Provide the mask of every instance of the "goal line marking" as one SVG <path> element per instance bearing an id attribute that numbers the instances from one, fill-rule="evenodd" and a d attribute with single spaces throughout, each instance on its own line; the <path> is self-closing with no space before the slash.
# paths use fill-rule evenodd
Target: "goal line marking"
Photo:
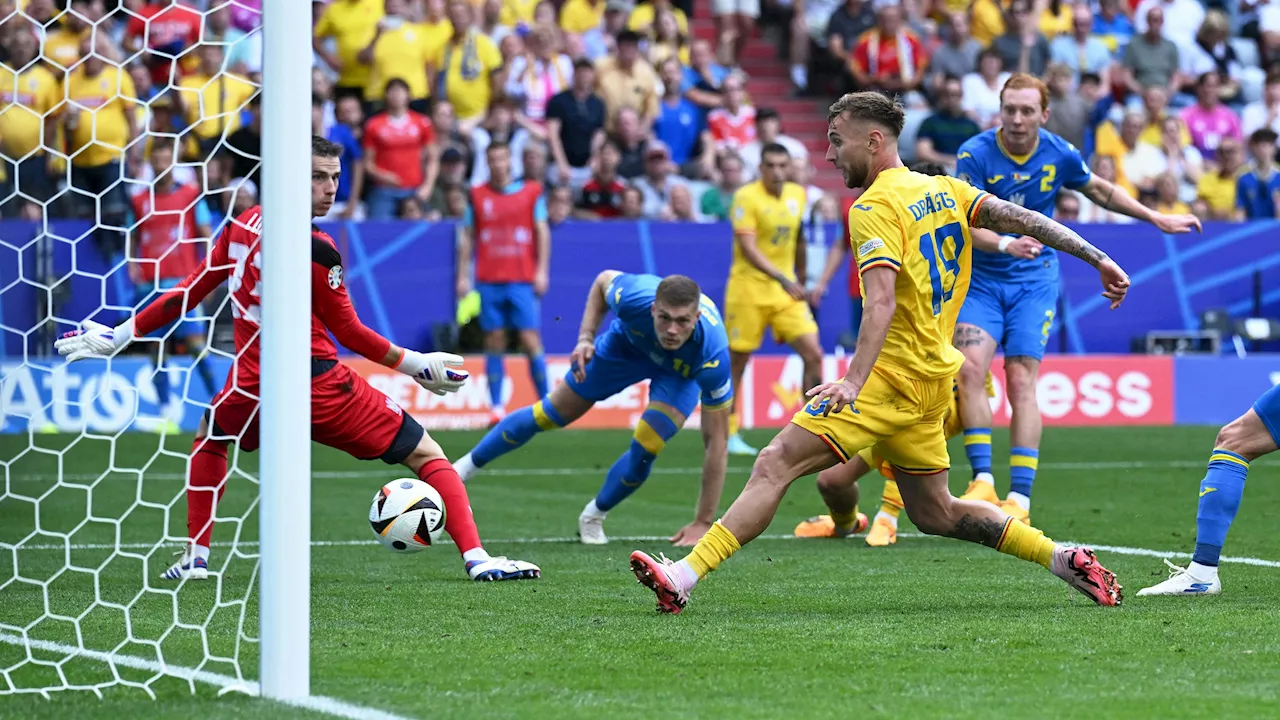
<path id="1" fill-rule="evenodd" d="M 17 551 L 108 550 L 146 550 L 156 548 L 166 548 L 172 543 L 167 541 L 159 543 L 111 543 L 64 544 L 56 543 L 26 544 L 16 547 Z M 1193 555 L 1187 552 L 1158 550 L 1146 548 L 1060 541 L 1066 545 L 1085 545 L 1097 551 L 1123 555 L 1162 558 L 1190 559 Z M 486 538 L 485 545 L 556 544 L 572 544 L 580 542 L 576 536 Z M 382 547 L 378 541 L 371 540 L 313 540 L 310 545 L 317 548 Z M 1221 563 L 1280 569 L 1280 561 L 1249 557 L 1224 556 L 1220 559 Z M 658 535 L 632 535 L 628 536 L 610 536 L 611 543 L 630 542 L 667 542 L 670 536 Z M 947 538 L 915 532 L 900 532 L 898 538 L 943 540 Z M 756 539 L 777 541 L 802 540 L 791 534 L 763 534 Z M 258 541 L 244 541 L 234 544 L 238 548 L 257 548 Z M 214 543 L 214 550 L 233 547 L 225 543 Z M 13 545 L 0 543 L 0 550 L 15 549 Z M 856 541 L 859 536 L 851 537 L 849 541 Z M 440 544 L 453 544 L 446 540 Z"/>
<path id="2" fill-rule="evenodd" d="M 210 685 L 229 692 L 240 692 L 252 697 L 261 697 L 258 682 L 212 672 L 160 662 L 141 657 L 86 649 L 61 643 L 35 639 L 0 632 L 0 643 L 27 648 L 29 652 L 37 651 L 87 659 L 115 666 L 155 673 L 188 681 Z M 311 695 L 305 698 L 270 701 L 349 720 L 410 720 L 408 718 L 383 711 L 354 704 L 327 696 Z M 34 689 L 19 691 L 25 694 L 41 694 L 47 698 L 51 689 Z M 52 691 L 91 689 L 93 686 L 78 687 L 74 685 Z"/>

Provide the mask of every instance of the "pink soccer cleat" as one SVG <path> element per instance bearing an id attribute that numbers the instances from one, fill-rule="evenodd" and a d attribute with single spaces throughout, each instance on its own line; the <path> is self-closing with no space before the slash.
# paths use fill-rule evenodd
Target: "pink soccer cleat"
<path id="1" fill-rule="evenodd" d="M 679 614 L 685 607 L 689 599 L 689 593 L 682 585 L 677 575 L 675 564 L 664 556 L 659 560 L 642 551 L 634 551 L 630 557 L 630 566 L 639 583 L 653 591 L 657 597 L 657 610 L 662 613 Z"/>
<path id="2" fill-rule="evenodd" d="M 1098 605 L 1112 607 L 1118 607 L 1123 601 L 1122 587 L 1117 581 L 1115 574 L 1102 566 L 1098 561 L 1094 552 L 1088 548 L 1059 546 L 1055 548 L 1050 567 L 1051 572 L 1088 597 Z"/>

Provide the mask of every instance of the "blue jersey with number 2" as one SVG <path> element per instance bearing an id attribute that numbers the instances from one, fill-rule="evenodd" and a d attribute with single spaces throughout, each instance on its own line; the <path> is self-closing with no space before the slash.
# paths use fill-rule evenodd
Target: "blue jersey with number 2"
<path id="1" fill-rule="evenodd" d="M 1090 181 L 1091 173 L 1080 153 L 1071 143 L 1041 128 L 1036 148 L 1029 155 L 1021 157 L 1011 155 L 1004 148 L 997 129 L 991 129 L 971 138 L 962 145 L 957 155 L 957 175 L 967 182 L 1000 198 L 1053 218 L 1057 194 L 1061 188 L 1078 189 Z M 1056 281 L 1058 276 L 1057 258 L 1054 249 L 1045 247 L 1037 259 L 1017 258 L 1007 254 L 983 252 L 975 249 L 973 259 L 974 275 L 1010 282 Z"/>
<path id="2" fill-rule="evenodd" d="M 607 306 L 617 317 L 609 331 L 625 337 L 628 343 L 664 371 L 695 381 L 700 388 L 703 406 L 720 405 L 731 398 L 731 375 L 727 336 L 722 318 L 714 303 L 706 295 L 701 296 L 699 316 L 692 337 L 676 351 L 668 351 L 660 345 L 654 328 L 652 310 L 657 287 L 663 278 L 645 274 L 619 274 L 609 285 L 606 291 Z"/>

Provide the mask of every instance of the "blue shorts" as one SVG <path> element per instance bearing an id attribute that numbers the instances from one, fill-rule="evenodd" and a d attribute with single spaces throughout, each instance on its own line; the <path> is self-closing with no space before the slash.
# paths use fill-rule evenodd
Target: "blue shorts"
<path id="1" fill-rule="evenodd" d="M 146 337 L 154 339 L 183 339 L 193 336 L 207 337 L 209 319 L 204 313 L 202 303 L 193 307 L 181 318 L 167 325 L 163 326 Z M 144 283 L 137 287 L 137 297 L 140 303 L 153 301 L 160 293 L 173 288 L 180 284 L 181 279 L 170 279 L 161 279 L 156 286 Z"/>
<path id="2" fill-rule="evenodd" d="M 1276 385 L 1265 392 L 1256 400 L 1252 407 L 1268 430 L 1274 442 L 1280 447 L 1280 385 Z"/>
<path id="3" fill-rule="evenodd" d="M 597 402 L 610 398 L 634 384 L 646 379 L 650 379 L 649 402 L 659 402 L 674 408 L 687 418 L 698 405 L 701 393 L 697 382 L 661 368 L 635 347 L 620 333 L 611 330 L 596 339 L 594 356 L 587 366 L 585 381 L 579 382 L 574 378 L 572 369 L 565 375 L 565 382 L 571 390 L 588 401 Z"/>
<path id="4" fill-rule="evenodd" d="M 540 328 L 540 302 L 530 283 L 510 283 L 508 284 L 477 284 L 477 290 L 481 298 L 480 325 L 482 330 L 486 332 L 508 329 L 523 330 L 531 330 Z"/>
<path id="5" fill-rule="evenodd" d="M 956 322 L 980 327 L 997 342 L 1006 357 L 1020 356 L 1042 360 L 1056 313 L 1058 294 L 1058 280 L 1014 283 L 987 278 L 974 274 L 969 292 Z"/>

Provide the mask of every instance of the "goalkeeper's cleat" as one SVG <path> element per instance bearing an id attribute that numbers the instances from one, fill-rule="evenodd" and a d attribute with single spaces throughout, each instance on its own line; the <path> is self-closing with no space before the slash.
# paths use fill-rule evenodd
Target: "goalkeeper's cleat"
<path id="1" fill-rule="evenodd" d="M 734 434 L 728 439 L 727 450 L 730 455 L 747 456 L 758 456 L 759 450 L 751 446 L 743 440 L 739 434 Z"/>
<path id="2" fill-rule="evenodd" d="M 1015 519 L 1025 524 L 1030 525 L 1029 510 L 1023 508 L 1015 502 L 1010 500 L 1004 500 L 1000 506 L 1001 510 Z"/>
<path id="3" fill-rule="evenodd" d="M 986 502 L 997 507 L 1001 505 L 1002 503 L 992 484 L 974 479 L 969 485 L 965 492 L 959 499 L 967 501 L 977 501 Z"/>
<path id="4" fill-rule="evenodd" d="M 884 547 L 890 545 L 895 544 L 897 539 L 897 528 L 888 518 L 882 517 L 877 517 L 872 524 L 870 530 L 865 538 L 865 542 L 868 546 L 875 547 Z"/>
<path id="5" fill-rule="evenodd" d="M 1193 564 L 1186 568 L 1180 567 L 1165 559 L 1170 572 L 1169 578 L 1158 584 L 1138 591 L 1137 596 L 1207 595 L 1215 595 L 1221 593 L 1222 589 L 1216 570 Z"/>
<path id="6" fill-rule="evenodd" d="M 530 563 L 517 560 L 511 560 L 502 556 L 496 556 L 483 560 L 470 561 L 466 563 L 466 569 L 471 579 L 475 581 L 497 581 L 531 579 L 536 579 L 540 577 L 540 568 Z"/>
<path id="7" fill-rule="evenodd" d="M 602 513 L 592 513 L 585 509 L 578 518 L 578 532 L 581 543 L 588 545 L 604 545 L 608 543 L 608 539 L 603 530 L 603 522 L 606 516 Z"/>
<path id="8" fill-rule="evenodd" d="M 1114 573 L 1101 566 L 1092 550 L 1088 548 L 1059 546 L 1054 549 L 1050 565 L 1051 572 L 1100 606 L 1119 607 L 1123 598 L 1122 589 Z"/>
<path id="9" fill-rule="evenodd" d="M 869 523 L 867 516 L 857 511 L 855 523 L 852 529 L 844 532 L 837 528 L 831 515 L 823 515 L 812 517 L 796 526 L 794 533 L 796 537 L 807 538 L 845 538 L 864 531 Z"/>
<path id="10" fill-rule="evenodd" d="M 168 581 L 179 581 L 184 579 L 195 580 L 204 580 L 208 578 L 207 559 L 193 555 L 190 549 L 179 550 L 174 556 L 180 558 L 161 575 L 160 579 Z"/>
<path id="11" fill-rule="evenodd" d="M 662 555 L 657 559 L 644 552 L 636 550 L 630 555 L 630 566 L 639 583 L 653 591 L 657 597 L 657 610 L 662 613 L 679 614 L 689 602 L 689 592 L 683 587 L 674 563 Z"/>

